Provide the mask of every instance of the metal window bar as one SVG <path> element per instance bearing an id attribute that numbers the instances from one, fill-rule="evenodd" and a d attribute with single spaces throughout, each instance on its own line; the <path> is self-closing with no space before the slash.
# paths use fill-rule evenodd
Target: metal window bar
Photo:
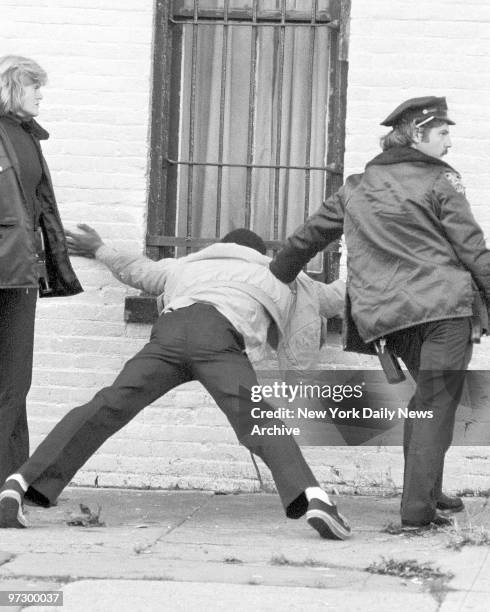
<path id="1" fill-rule="evenodd" d="M 148 234 L 147 239 L 153 246 L 164 247 L 183 247 L 188 250 L 198 250 L 216 242 L 216 238 L 202 238 L 189 236 L 185 237 L 170 236 L 153 234 Z M 268 250 L 273 251 L 279 250 L 283 245 L 283 241 L 277 240 L 263 240 Z"/>
<path id="2" fill-rule="evenodd" d="M 170 165 L 201 166 L 238 168 L 267 169 L 280 169 L 329 172 L 333 174 L 342 175 L 343 171 L 342 166 L 336 163 L 319 166 L 282 164 L 268 164 L 246 163 L 236 163 L 213 161 L 208 162 L 202 161 L 179 160 L 167 158 L 166 160 Z"/>
<path id="3" fill-rule="evenodd" d="M 255 119 L 256 84 L 258 31 L 256 27 L 252 27 L 250 54 L 249 96 L 248 132 L 247 147 L 247 163 L 245 207 L 245 226 L 250 228 L 251 216 L 252 172 L 254 155 Z M 257 20 L 258 4 L 258 0 L 253 0 L 252 17 L 252 26 L 256 26 Z"/>
<path id="4" fill-rule="evenodd" d="M 291 26 L 300 25 L 298 26 L 310 25 L 311 21 L 310 15 L 306 11 L 298 9 L 274 9 L 261 9 L 254 0 L 252 7 L 227 9 L 219 7 L 211 8 L 201 8 L 196 16 L 195 10 L 185 6 L 181 3 L 175 2 L 173 6 L 172 13 L 169 17 L 169 22 L 176 25 L 188 24 L 194 22 L 222 25 L 224 20 L 225 13 L 229 14 L 227 20 L 229 24 L 248 26 L 253 22 L 257 27 L 268 26 L 276 26 L 284 20 Z M 317 10 L 314 27 L 327 27 L 338 30 L 340 25 L 339 19 L 333 18 L 327 10 Z"/>
<path id="5" fill-rule="evenodd" d="M 222 200 L 223 160 L 224 138 L 225 106 L 225 102 L 227 78 L 227 67 L 228 51 L 229 29 L 228 18 L 229 0 L 225 0 L 224 7 L 222 45 L 221 83 L 220 94 L 219 138 L 218 149 L 218 159 L 219 165 L 217 171 L 216 219 L 215 230 L 216 236 L 221 236 L 221 216 Z"/>
<path id="6" fill-rule="evenodd" d="M 198 27 L 199 0 L 194 0 L 194 12 L 192 26 L 192 49 L 191 72 L 191 96 L 189 112 L 189 157 L 190 163 L 188 167 L 187 202 L 187 235 L 191 235 L 192 231 L 193 195 L 193 187 L 194 167 L 193 163 L 194 155 L 194 141 L 195 119 L 196 93 L 197 59 Z"/>
<path id="7" fill-rule="evenodd" d="M 273 213 L 273 233 L 274 239 L 278 239 L 279 207 L 279 201 L 280 169 L 277 167 L 281 161 L 282 131 L 283 103 L 284 67 L 285 33 L 285 22 L 286 0 L 281 0 L 281 24 L 279 28 L 279 40 L 278 45 L 279 49 L 278 56 L 277 96 L 276 133 L 276 150 L 275 155 L 276 161 L 276 168 L 274 170 L 274 190 Z"/>
<path id="8" fill-rule="evenodd" d="M 306 139 L 305 148 L 305 165 L 309 167 L 311 156 L 311 141 L 312 119 L 313 107 L 312 109 L 313 95 L 313 80 L 314 58 L 316 31 L 314 26 L 318 7 L 317 0 L 313 0 L 312 5 L 311 24 L 309 34 L 309 50 L 308 73 L 308 78 L 309 86 L 308 91 L 307 114 Z M 307 218 L 309 209 L 311 169 L 305 169 L 305 190 L 304 221 Z"/>

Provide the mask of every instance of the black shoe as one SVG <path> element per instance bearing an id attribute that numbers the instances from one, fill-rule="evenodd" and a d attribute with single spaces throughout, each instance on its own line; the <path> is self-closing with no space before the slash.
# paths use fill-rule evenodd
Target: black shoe
<path id="1" fill-rule="evenodd" d="M 309 502 L 306 514 L 307 522 L 311 526 L 320 534 L 322 538 L 345 540 L 351 536 L 351 529 L 345 518 L 338 513 L 336 505 L 326 503 L 317 498 L 314 498 Z"/>
<path id="2" fill-rule="evenodd" d="M 0 492 L 0 528 L 27 528 L 27 522 L 23 513 L 23 507 L 22 503 L 23 497 L 23 491 L 19 484 L 14 480 L 7 480 Z"/>
<path id="3" fill-rule="evenodd" d="M 445 516 L 436 512 L 434 516 L 431 520 L 427 521 L 417 521 L 403 520 L 401 521 L 402 527 L 407 528 L 411 528 L 415 529 L 419 528 L 435 526 L 438 527 L 449 527 L 453 525 L 453 519 L 447 516 Z"/>
<path id="4" fill-rule="evenodd" d="M 463 510 L 465 506 L 461 498 L 457 497 L 452 497 L 445 495 L 443 492 L 439 497 L 436 505 L 437 509 L 442 510 L 454 512 L 459 512 Z"/>

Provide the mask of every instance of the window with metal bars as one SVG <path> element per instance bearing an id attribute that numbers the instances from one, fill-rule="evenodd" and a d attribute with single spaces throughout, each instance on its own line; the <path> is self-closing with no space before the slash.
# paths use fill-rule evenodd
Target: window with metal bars
<path id="1" fill-rule="evenodd" d="M 259 233 L 272 250 L 321 203 L 322 199 L 338 188 L 342 181 L 346 74 L 347 63 L 345 34 L 350 2 L 339 0 L 158 0 L 155 37 L 150 186 L 147 243 L 147 253 L 153 258 L 184 254 L 215 241 L 226 232 L 237 227 L 248 227 Z"/>

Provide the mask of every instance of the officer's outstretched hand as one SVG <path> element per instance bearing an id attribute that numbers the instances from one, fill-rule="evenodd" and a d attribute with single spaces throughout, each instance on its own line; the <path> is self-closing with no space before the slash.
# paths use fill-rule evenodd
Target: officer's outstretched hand
<path id="1" fill-rule="evenodd" d="M 65 233 L 69 254 L 72 255 L 90 258 L 94 258 L 98 248 L 104 244 L 101 238 L 95 229 L 85 224 L 78 224 L 77 226 L 83 233 L 75 233 L 65 229 Z"/>

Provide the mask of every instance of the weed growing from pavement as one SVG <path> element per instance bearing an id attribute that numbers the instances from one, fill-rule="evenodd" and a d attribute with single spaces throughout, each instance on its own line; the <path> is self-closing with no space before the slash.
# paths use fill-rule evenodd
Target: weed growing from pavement
<path id="1" fill-rule="evenodd" d="M 485 490 L 476 490 L 468 488 L 464 488 L 455 494 L 459 497 L 477 497 L 490 498 L 490 488 Z"/>
<path id="2" fill-rule="evenodd" d="M 70 513 L 71 518 L 65 522 L 70 526 L 93 527 L 104 527 L 105 523 L 100 520 L 101 511 L 101 507 L 99 504 L 96 511 L 91 510 L 89 507 L 81 503 L 79 504 L 80 512 L 78 513 Z"/>
<path id="3" fill-rule="evenodd" d="M 401 524 L 391 522 L 381 529 L 381 533 L 387 533 L 391 535 L 402 535 L 408 537 L 427 536 L 428 534 L 441 531 L 441 529 L 435 526 L 423 526 L 419 528 L 410 528 L 408 529 L 401 526 Z"/>
<path id="4" fill-rule="evenodd" d="M 467 523 L 466 527 L 460 527 L 456 520 L 453 526 L 442 528 L 434 526 L 415 529 L 405 529 L 400 524 L 391 522 L 381 529 L 381 533 L 387 533 L 391 535 L 402 535 L 408 537 L 427 536 L 438 532 L 448 536 L 448 541 L 445 547 L 459 552 L 464 546 L 490 546 L 490 531 L 482 526 L 473 524 L 474 519 L 484 511 L 490 504 L 490 496 L 484 495 L 484 501 L 480 508 L 476 511 L 470 512 L 466 509 Z"/>
<path id="5" fill-rule="evenodd" d="M 449 541 L 446 546 L 446 547 L 453 550 L 460 551 L 465 545 L 478 546 L 490 546 L 490 532 L 483 527 L 470 526 L 465 528 L 458 528 L 452 529 L 447 532 L 449 536 Z"/>
<path id="6" fill-rule="evenodd" d="M 387 533 L 391 535 L 400 535 L 404 533 L 403 529 L 401 525 L 396 523 L 390 522 L 381 529 L 382 534 L 383 533 Z"/>
<path id="7" fill-rule="evenodd" d="M 460 527 L 456 524 L 451 528 L 446 530 L 449 540 L 446 547 L 453 550 L 460 551 L 463 547 L 468 545 L 473 546 L 490 546 L 490 531 L 481 525 L 474 525 L 475 519 L 485 511 L 490 504 L 490 490 L 478 492 L 478 496 L 484 499 L 482 505 L 477 510 L 473 505 L 471 513 L 466 508 L 466 513 L 468 520 L 468 524 L 464 527 Z"/>
<path id="8" fill-rule="evenodd" d="M 422 580 L 432 580 L 436 579 L 448 581 L 454 577 L 454 573 L 441 571 L 439 568 L 434 568 L 431 562 L 421 563 L 415 559 L 403 560 L 387 559 L 383 557 L 380 562 L 374 562 L 364 571 L 375 574 L 398 576 L 398 577 L 407 579 L 418 578 Z"/>
<path id="9" fill-rule="evenodd" d="M 385 559 L 383 556 L 381 562 L 373 562 L 365 571 L 376 574 L 395 576 L 404 579 L 409 579 L 415 582 L 421 582 L 424 590 L 428 591 L 435 600 L 441 605 L 446 597 L 447 592 L 451 590 L 447 584 L 455 575 L 451 572 L 435 568 L 431 562 L 421 563 L 414 559 L 406 560 Z"/>
<path id="10" fill-rule="evenodd" d="M 306 559 L 303 561 L 293 561 L 288 559 L 282 554 L 280 555 L 274 555 L 270 561 L 270 565 L 280 566 L 303 567 L 324 567 L 326 563 L 310 559 Z"/>

